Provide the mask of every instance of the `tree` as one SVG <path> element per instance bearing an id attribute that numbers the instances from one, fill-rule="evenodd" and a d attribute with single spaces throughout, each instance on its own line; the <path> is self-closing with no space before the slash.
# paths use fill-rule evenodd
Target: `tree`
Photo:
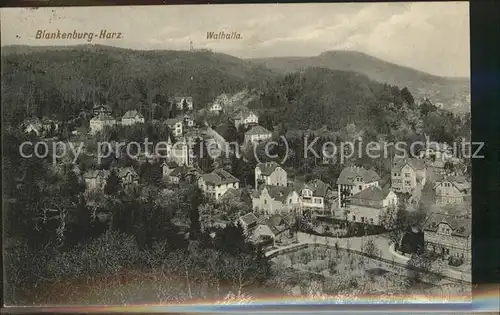
<path id="1" fill-rule="evenodd" d="M 401 96 L 404 102 L 406 102 L 409 106 L 413 106 L 414 104 L 414 98 L 410 91 L 409 91 L 407 87 L 404 87 L 401 91 Z"/>
<path id="2" fill-rule="evenodd" d="M 378 249 L 374 241 L 370 237 L 370 239 L 366 241 L 363 245 L 362 251 L 368 256 L 371 257 L 376 257 L 377 253 L 378 253 Z"/>
<path id="3" fill-rule="evenodd" d="M 106 183 L 104 187 L 104 193 L 107 195 L 114 195 L 118 194 L 121 190 L 122 189 L 121 180 L 117 174 L 116 170 L 112 170 L 109 176 L 106 181 Z"/>
<path id="4" fill-rule="evenodd" d="M 432 264 L 431 260 L 427 257 L 414 254 L 408 261 L 406 265 L 408 272 L 408 277 L 411 281 L 416 282 L 420 281 L 424 275 L 430 272 Z"/>

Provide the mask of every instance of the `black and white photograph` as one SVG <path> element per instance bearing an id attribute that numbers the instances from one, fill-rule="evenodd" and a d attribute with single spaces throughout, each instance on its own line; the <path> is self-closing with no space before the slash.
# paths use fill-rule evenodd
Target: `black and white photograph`
<path id="1" fill-rule="evenodd" d="M 471 164 L 482 144 L 471 142 L 469 2 L 400 2 L 396 3 L 337 3 L 1 8 L 2 168 L 3 297 L 6 306 L 173 305 L 209 304 L 220 305 L 323 301 L 331 303 L 438 303 L 471 301 Z"/>

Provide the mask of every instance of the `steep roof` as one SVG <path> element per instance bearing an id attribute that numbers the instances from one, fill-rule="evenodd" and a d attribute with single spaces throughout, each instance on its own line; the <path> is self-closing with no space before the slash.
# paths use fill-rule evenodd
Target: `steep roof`
<path id="1" fill-rule="evenodd" d="M 425 160 L 414 158 L 396 158 L 393 162 L 392 171 L 397 171 L 401 170 L 404 166 L 409 165 L 412 169 L 416 170 L 420 170 L 425 169 L 426 165 L 425 164 Z"/>
<path id="2" fill-rule="evenodd" d="M 314 196 L 326 197 L 326 195 L 329 188 L 330 190 L 330 186 L 319 179 L 316 179 L 309 181 L 307 184 L 308 187 L 312 188 Z"/>
<path id="3" fill-rule="evenodd" d="M 466 216 L 457 216 L 441 213 L 432 213 L 428 218 L 424 227 L 424 230 L 428 231 L 437 232 L 439 224 L 443 223 L 448 225 L 452 230 L 452 236 L 465 237 L 469 237 L 471 232 L 471 221 L 470 217 Z"/>
<path id="4" fill-rule="evenodd" d="M 257 164 L 256 168 L 259 168 L 261 172 L 262 175 L 267 176 L 271 175 L 277 167 L 279 167 L 281 166 L 277 163 L 273 161 L 272 162 L 260 163 Z"/>
<path id="5" fill-rule="evenodd" d="M 250 212 L 240 217 L 240 220 L 247 225 L 249 225 L 253 223 L 257 223 L 258 219 L 254 214 Z"/>
<path id="6" fill-rule="evenodd" d="M 118 176 L 120 177 L 124 177 L 125 176 L 129 173 L 133 174 L 131 175 L 136 177 L 137 173 L 134 168 L 130 167 L 126 167 L 124 168 L 120 168 L 118 172 Z"/>
<path id="7" fill-rule="evenodd" d="M 108 105 L 100 104 L 96 104 L 95 106 L 94 104 L 93 110 L 101 110 L 112 111 L 111 107 Z"/>
<path id="8" fill-rule="evenodd" d="M 143 115 L 141 114 L 136 110 L 129 110 L 131 111 L 127 111 L 122 117 L 122 119 L 132 119 L 138 116 L 141 118 L 143 118 Z"/>
<path id="9" fill-rule="evenodd" d="M 337 180 L 337 184 L 346 185 L 355 185 L 354 179 L 359 176 L 361 177 L 364 183 L 368 183 L 380 180 L 380 176 L 373 170 L 368 170 L 363 167 L 359 166 L 351 166 L 343 169 Z"/>
<path id="10" fill-rule="evenodd" d="M 277 186 L 267 185 L 263 185 L 260 191 L 261 194 L 264 189 L 266 189 L 271 198 L 278 201 L 284 202 L 290 193 L 294 191 L 294 189 L 290 187 Z"/>
<path id="11" fill-rule="evenodd" d="M 265 128 L 259 125 L 258 125 L 256 126 L 255 126 L 246 132 L 245 135 L 254 135 L 267 134 L 272 133 Z"/>
<path id="12" fill-rule="evenodd" d="M 107 121 L 114 120 L 116 119 L 112 116 L 108 114 L 102 114 L 104 115 L 99 115 L 92 118 L 93 119 L 90 119 L 96 121 L 94 120 Z"/>
<path id="13" fill-rule="evenodd" d="M 467 179 L 466 177 L 462 176 L 447 176 L 437 182 L 436 185 L 438 185 L 441 183 L 446 181 L 452 183 L 458 190 L 463 192 L 467 191 L 471 189 L 471 184 Z"/>
<path id="14" fill-rule="evenodd" d="M 218 168 L 220 169 L 216 169 L 210 173 L 202 175 L 203 180 L 207 183 L 218 185 L 230 183 L 234 183 L 239 182 L 239 180 L 228 172 L 223 169 Z"/>
<path id="15" fill-rule="evenodd" d="M 277 214 L 276 214 L 272 216 L 267 220 L 266 219 L 266 224 L 275 235 L 276 235 L 290 228 L 289 223 L 281 216 Z"/>
<path id="16" fill-rule="evenodd" d="M 387 189 L 383 189 L 377 186 L 371 186 L 355 194 L 355 195 L 351 196 L 351 200 L 353 199 L 364 200 L 377 201 L 381 201 L 385 199 L 390 192 L 391 191 Z"/>

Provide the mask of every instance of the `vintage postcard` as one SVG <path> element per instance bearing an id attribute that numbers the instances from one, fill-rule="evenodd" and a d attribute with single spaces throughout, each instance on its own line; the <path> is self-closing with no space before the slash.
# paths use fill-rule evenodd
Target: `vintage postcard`
<path id="1" fill-rule="evenodd" d="M 277 4 L 12 8 L 1 8 L 2 155 L 5 288 L 3 297 L 7 306 L 90 305 L 258 304 L 268 301 L 284 304 L 312 300 L 327 303 L 436 303 L 469 301 L 471 283 L 471 159 L 480 157 L 471 144 L 469 28 L 468 2 L 408 3 Z"/>

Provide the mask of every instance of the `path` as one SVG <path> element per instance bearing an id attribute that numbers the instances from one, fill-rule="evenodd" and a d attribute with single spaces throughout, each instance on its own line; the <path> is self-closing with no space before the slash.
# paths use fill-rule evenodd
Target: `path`
<path id="1" fill-rule="evenodd" d="M 392 248 L 388 239 L 381 235 L 361 237 L 343 238 L 326 237 L 322 236 L 316 236 L 300 232 L 298 232 L 297 239 L 298 239 L 298 243 L 285 246 L 266 252 L 266 257 L 284 249 L 296 247 L 305 244 L 311 244 L 318 243 L 333 246 L 337 243 L 339 247 L 358 251 L 362 251 L 363 244 L 369 239 L 373 240 L 376 246 L 380 251 L 378 256 L 384 259 L 393 261 L 400 264 L 406 264 L 409 259 L 410 258 L 395 252 L 393 248 Z M 442 273 L 444 275 L 453 279 L 471 282 L 471 274 L 462 272 L 447 267 Z"/>

